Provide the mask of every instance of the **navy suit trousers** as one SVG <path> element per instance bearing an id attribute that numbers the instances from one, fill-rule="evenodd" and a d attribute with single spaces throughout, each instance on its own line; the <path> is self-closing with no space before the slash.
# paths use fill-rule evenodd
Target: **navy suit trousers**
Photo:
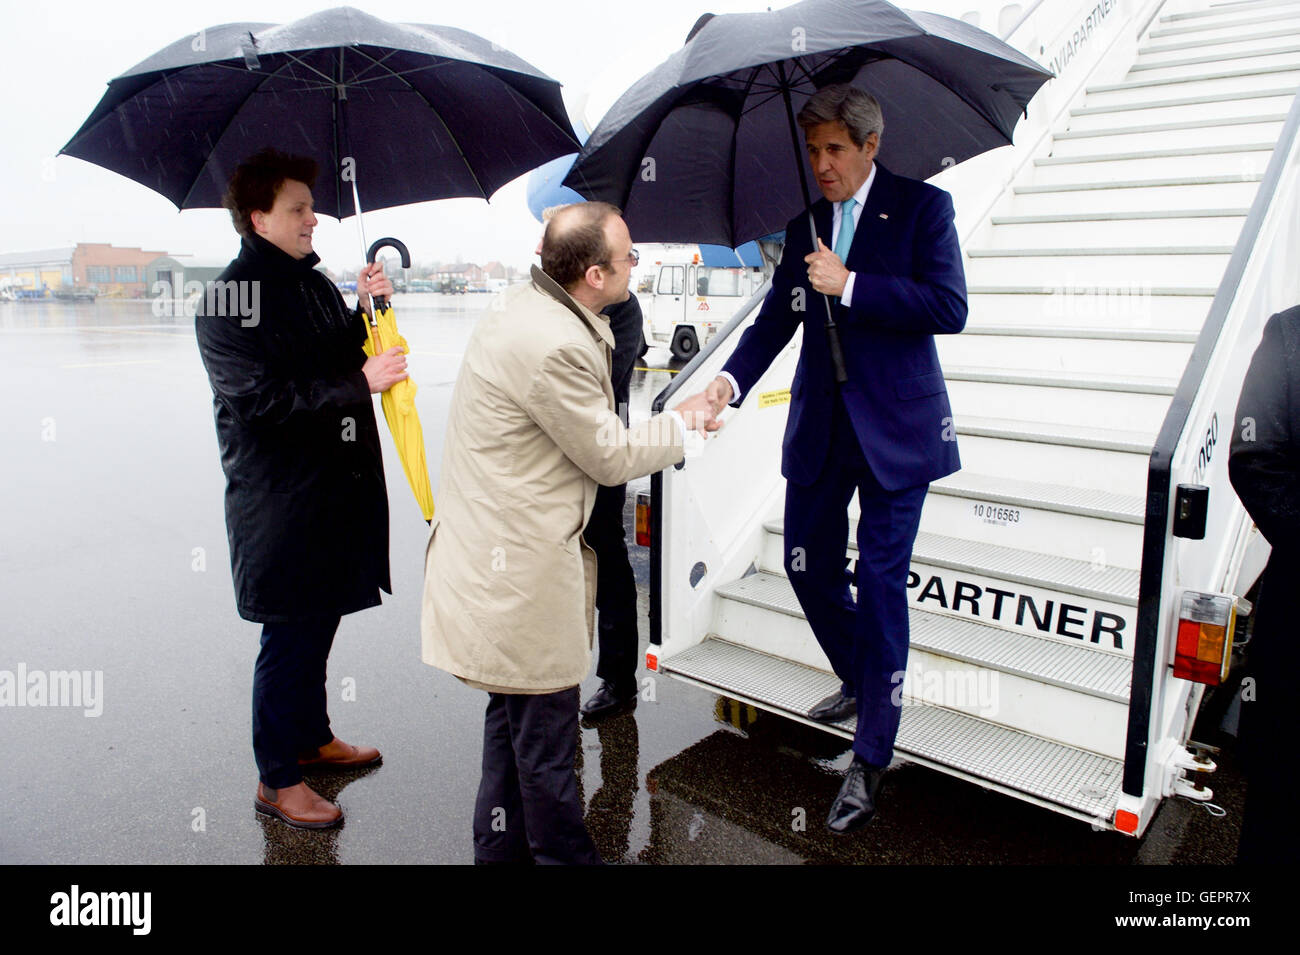
<path id="1" fill-rule="evenodd" d="M 326 678 L 327 660 L 341 617 L 333 616 L 265 624 L 261 635 L 261 648 L 255 667 L 252 701 L 253 745 L 261 782 L 270 789 L 287 788 L 303 781 L 297 758 L 330 743 L 333 738 L 327 711 Z"/>
<path id="2" fill-rule="evenodd" d="M 858 719 L 853 751 L 875 767 L 889 765 L 900 718 L 901 685 L 909 648 L 907 573 L 928 484 L 891 492 L 883 489 L 873 476 L 841 400 L 836 397 L 828 458 L 818 478 L 807 486 L 788 482 L 785 503 L 785 568 L 813 632 L 842 684 L 842 691 L 858 700 Z M 847 556 L 848 507 L 856 491 L 862 510 L 857 532 L 858 559 L 851 573 Z M 849 584 L 856 579 L 857 599 L 852 596 Z"/>

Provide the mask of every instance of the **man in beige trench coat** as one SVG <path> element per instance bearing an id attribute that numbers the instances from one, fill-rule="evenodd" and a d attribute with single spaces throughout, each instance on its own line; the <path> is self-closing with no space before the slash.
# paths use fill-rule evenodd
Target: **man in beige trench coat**
<path id="1" fill-rule="evenodd" d="M 471 335 L 451 401 L 438 496 L 427 552 L 422 614 L 422 659 L 491 694 L 485 720 L 482 774 L 474 817 L 475 862 L 600 863 L 583 823 L 574 770 L 580 682 L 588 673 L 594 635 L 596 559 L 580 536 L 594 505 L 597 484 L 616 485 L 682 462 L 689 423 L 701 432 L 716 428 L 708 402 L 700 394 L 628 431 L 616 415 L 610 379 L 613 336 L 601 308 L 626 299 L 635 255 L 626 225 L 612 205 L 589 203 L 565 207 L 550 220 L 542 240 L 542 269 L 533 268 L 531 282 L 507 291 L 503 306 L 481 319 Z"/>

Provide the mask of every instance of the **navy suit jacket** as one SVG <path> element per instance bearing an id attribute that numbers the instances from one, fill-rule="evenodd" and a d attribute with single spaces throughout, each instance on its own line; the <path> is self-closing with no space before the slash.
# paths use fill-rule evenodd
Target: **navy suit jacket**
<path id="1" fill-rule="evenodd" d="M 831 299 L 849 380 L 842 387 L 844 403 L 870 469 L 882 487 L 891 491 L 928 483 L 960 469 L 951 410 L 932 335 L 961 332 L 967 316 L 965 279 L 950 194 L 926 183 L 893 175 L 876 163 L 876 176 L 863 207 L 845 265 L 856 275 L 849 308 Z M 782 475 L 796 484 L 811 484 L 821 473 L 826 460 L 836 387 L 825 328 L 825 306 L 809 283 L 804 257 L 812 251 L 806 213 L 787 225 L 785 251 L 760 314 L 744 334 L 723 369 L 735 378 L 743 399 L 801 324 L 805 326 L 802 349 L 791 389 L 791 403 L 783 445 Z M 831 249 L 832 205 L 823 198 L 812 206 L 818 235 Z"/>

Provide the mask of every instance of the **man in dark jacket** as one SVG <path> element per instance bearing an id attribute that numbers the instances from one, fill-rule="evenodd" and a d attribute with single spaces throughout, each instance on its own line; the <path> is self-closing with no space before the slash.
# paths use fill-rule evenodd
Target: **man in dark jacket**
<path id="1" fill-rule="evenodd" d="M 1273 549 L 1259 591 L 1250 646 L 1250 670 L 1255 682 L 1252 694 L 1243 696 L 1240 732 L 1248 785 L 1238 857 L 1238 863 L 1291 863 L 1300 849 L 1292 820 L 1294 794 L 1300 782 L 1293 758 L 1278 746 L 1295 724 L 1293 705 L 1294 673 L 1300 662 L 1300 647 L 1288 609 L 1300 572 L 1300 305 L 1270 317 L 1245 378 L 1233 430 L 1229 462 L 1229 478 L 1245 508 Z"/>
<path id="2" fill-rule="evenodd" d="M 582 536 L 597 554 L 597 595 L 599 655 L 597 673 L 602 685 L 582 707 L 582 716 L 590 722 L 635 708 L 638 690 L 636 675 L 639 634 L 638 628 L 636 580 L 627 553 L 624 515 L 626 484 L 614 487 L 598 486 L 595 505 Z M 620 417 L 627 426 L 631 378 L 636 362 L 646 351 L 642 312 L 635 293 L 624 302 L 606 307 L 602 313 L 609 318 L 615 343 L 612 361 L 611 384 Z"/>
<path id="3" fill-rule="evenodd" d="M 379 438 L 370 396 L 405 378 L 405 359 L 399 347 L 367 360 L 363 307 L 349 312 L 333 283 L 314 267 L 320 259 L 312 250 L 314 162 L 265 149 L 238 166 L 224 201 L 242 238 L 240 254 L 208 289 L 195 324 L 200 352 L 213 389 L 216 426 L 226 483 L 225 510 L 238 611 L 243 618 L 264 624 L 253 685 L 253 743 L 260 779 L 254 808 L 298 828 L 324 828 L 341 822 L 342 812 L 303 783 L 303 768 L 347 768 L 379 763 L 379 751 L 345 744 L 331 732 L 326 703 L 326 660 L 342 615 L 380 604 L 379 589 L 390 593 L 387 501 Z M 357 282 L 360 301 L 393 292 L 378 266 L 369 266 Z"/>

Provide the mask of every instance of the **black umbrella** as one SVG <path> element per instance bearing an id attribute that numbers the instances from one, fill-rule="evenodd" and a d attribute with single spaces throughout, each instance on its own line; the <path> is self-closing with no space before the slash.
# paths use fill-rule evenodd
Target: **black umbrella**
<path id="1" fill-rule="evenodd" d="M 1051 74 L 997 38 L 966 23 L 930 13 L 905 12 L 881 0 L 806 0 L 783 10 L 702 18 L 683 47 L 631 87 L 610 109 L 588 139 L 565 184 L 586 197 L 621 205 L 630 228 L 640 241 L 689 241 L 732 246 L 778 231 L 813 200 L 794 116 L 813 91 L 834 83 L 849 82 L 872 93 L 881 104 L 885 128 L 877 158 L 893 172 L 919 179 L 1010 141 L 1014 127 L 1030 99 Z M 845 380 L 828 299 L 827 326 L 839 381 Z"/>
<path id="2" fill-rule="evenodd" d="M 315 189 L 316 211 L 339 218 L 361 211 L 447 197 L 487 197 L 502 185 L 549 160 L 579 149 L 556 83 L 519 58 L 472 33 L 451 27 L 389 23 L 347 7 L 324 11 L 285 25 L 246 23 L 219 25 L 175 42 L 110 82 L 108 92 L 62 152 L 103 166 L 156 190 L 181 208 L 217 208 L 236 164 L 266 145 L 316 159 L 323 172 L 332 171 Z"/>
<path id="3" fill-rule="evenodd" d="M 931 13 L 905 12 L 881 0 L 806 0 L 775 12 L 717 15 L 698 27 L 685 45 L 621 96 L 591 134 L 565 183 L 586 197 L 620 205 L 637 240 L 705 242 L 733 247 L 780 230 L 819 194 L 806 183 L 802 144 L 792 134 L 794 115 L 813 92 L 832 83 L 851 82 L 879 100 L 886 123 L 877 158 L 894 173 L 922 179 L 992 148 L 1009 144 L 1015 124 L 1033 95 L 1051 75 L 1023 54 L 984 31 L 963 22 Z"/>
<path id="4" fill-rule="evenodd" d="M 509 181 L 550 160 L 579 149 L 556 83 L 517 57 L 473 33 L 450 27 L 388 23 L 351 8 L 336 8 L 281 26 L 257 23 L 223 24 L 177 41 L 114 80 L 88 120 L 61 151 L 122 174 L 164 195 L 181 209 L 218 207 L 237 164 L 266 146 L 315 159 L 324 174 L 313 189 L 316 212 L 338 217 L 356 214 L 362 252 L 371 262 L 380 247 L 394 244 L 409 267 L 409 254 L 401 243 L 385 237 L 367 249 L 360 212 L 371 209 L 450 197 L 487 197 Z M 405 380 L 384 393 L 384 409 L 410 484 L 428 520 L 433 507 L 411 381 Z M 369 321 L 368 354 L 402 341 L 386 301 L 376 297 Z"/>

